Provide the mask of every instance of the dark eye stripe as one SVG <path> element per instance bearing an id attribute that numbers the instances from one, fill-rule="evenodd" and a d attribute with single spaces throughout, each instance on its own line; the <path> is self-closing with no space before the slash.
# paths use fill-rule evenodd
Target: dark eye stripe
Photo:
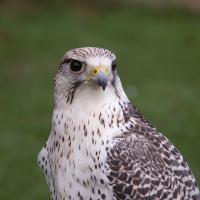
<path id="1" fill-rule="evenodd" d="M 65 59 L 61 61 L 61 64 L 65 64 L 64 63 L 68 64 L 74 60 L 74 59 L 69 58 L 65 58 Z M 82 61 L 81 61 L 85 66 L 86 64 L 86 62 Z"/>
<path id="2" fill-rule="evenodd" d="M 66 63 L 67 64 L 71 62 L 73 60 L 71 59 L 67 59 L 69 58 L 65 59 L 61 62 L 62 64 Z"/>

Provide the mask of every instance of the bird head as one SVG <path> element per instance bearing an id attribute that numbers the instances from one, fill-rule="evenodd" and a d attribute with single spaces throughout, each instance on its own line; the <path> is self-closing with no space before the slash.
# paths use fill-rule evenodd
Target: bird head
<path id="1" fill-rule="evenodd" d="M 86 47 L 82 48 L 79 48 L 68 51 L 63 57 L 57 74 L 55 78 L 56 84 L 65 89 L 65 90 L 69 90 L 72 88 L 82 85 L 90 85 L 94 89 L 100 88 L 106 91 L 106 87 L 112 83 L 116 75 L 116 58 L 115 54 L 108 50 L 102 48 L 90 47 Z"/>

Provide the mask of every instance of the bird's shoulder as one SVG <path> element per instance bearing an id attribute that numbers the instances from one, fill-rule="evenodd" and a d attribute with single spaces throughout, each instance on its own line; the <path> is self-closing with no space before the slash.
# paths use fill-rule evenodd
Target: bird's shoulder
<path id="1" fill-rule="evenodd" d="M 130 199 L 134 198 L 139 199 L 146 197 L 153 199 L 157 198 L 162 199 L 166 197 L 178 198 L 179 195 L 191 197 L 188 191 L 195 191 L 198 193 L 196 184 L 193 176 L 187 164 L 179 152 L 170 141 L 148 122 L 138 110 L 130 104 L 129 107 L 129 119 L 134 118 L 136 123 L 132 125 L 130 129 L 118 136 L 113 138 L 113 144 L 112 148 L 108 149 L 107 157 L 108 173 L 108 177 L 114 196 L 118 199 Z"/>

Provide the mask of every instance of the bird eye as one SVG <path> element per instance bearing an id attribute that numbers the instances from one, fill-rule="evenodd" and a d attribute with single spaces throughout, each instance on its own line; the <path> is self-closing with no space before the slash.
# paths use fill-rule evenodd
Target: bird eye
<path id="1" fill-rule="evenodd" d="M 116 60 L 113 61 L 111 67 L 112 65 L 112 70 L 115 71 L 116 67 Z"/>
<path id="2" fill-rule="evenodd" d="M 83 65 L 80 61 L 76 60 L 72 60 L 70 64 L 70 70 L 75 73 L 78 73 L 82 71 L 83 67 Z"/>

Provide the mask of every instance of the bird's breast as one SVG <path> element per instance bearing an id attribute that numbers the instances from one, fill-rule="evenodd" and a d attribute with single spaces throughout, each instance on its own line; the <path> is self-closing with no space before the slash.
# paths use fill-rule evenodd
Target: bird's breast
<path id="1" fill-rule="evenodd" d="M 112 139 L 116 134 L 120 134 L 120 127 L 113 125 L 118 121 L 122 120 L 119 109 L 115 107 L 103 104 L 100 110 L 92 109 L 85 113 L 79 113 L 78 109 L 60 110 L 54 110 L 52 124 L 52 131 L 45 146 L 42 150 L 39 157 L 40 166 L 47 162 L 47 166 L 43 166 L 43 170 L 46 175 L 46 177 L 50 190 L 56 191 L 57 195 L 62 195 L 64 194 L 73 196 L 76 200 L 77 198 L 78 191 L 88 199 L 88 193 L 91 193 L 92 187 L 95 191 L 99 187 L 107 196 L 111 195 L 107 185 L 107 179 L 104 168 L 107 157 L 107 153 L 106 149 L 108 146 L 112 146 Z"/>

